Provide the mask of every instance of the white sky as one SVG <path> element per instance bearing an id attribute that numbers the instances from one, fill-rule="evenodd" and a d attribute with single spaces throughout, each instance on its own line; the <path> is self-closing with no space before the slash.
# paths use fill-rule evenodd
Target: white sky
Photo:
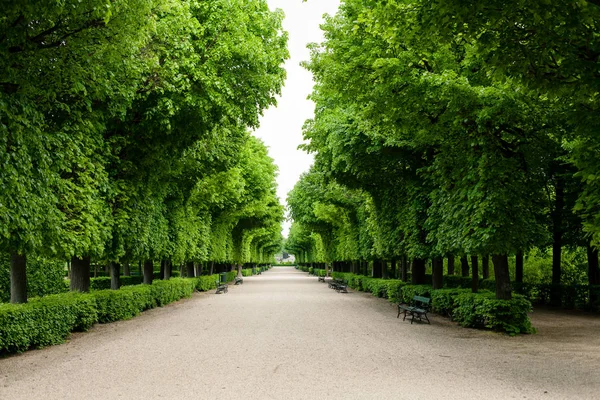
<path id="1" fill-rule="evenodd" d="M 313 117 L 314 104 L 306 98 L 311 93 L 313 84 L 312 75 L 298 64 L 302 62 L 308 60 L 310 55 L 306 45 L 312 42 L 323 42 L 323 36 L 319 26 L 322 22 L 322 15 L 326 13 L 334 15 L 339 5 L 339 0 L 310 0 L 306 2 L 299 0 L 267 0 L 271 9 L 279 8 L 283 10 L 286 17 L 282 25 L 289 35 L 288 45 L 290 56 L 285 65 L 287 72 L 287 79 L 277 106 L 267 109 L 260 121 L 260 128 L 255 131 L 254 135 L 262 139 L 269 148 L 269 153 L 279 167 L 278 186 L 278 195 L 282 204 L 284 204 L 288 193 L 296 183 L 301 173 L 308 170 L 313 161 L 313 157 L 298 149 L 298 145 L 302 143 L 302 127 L 305 120 Z M 287 220 L 283 227 L 283 234 L 287 237 L 290 224 Z"/>

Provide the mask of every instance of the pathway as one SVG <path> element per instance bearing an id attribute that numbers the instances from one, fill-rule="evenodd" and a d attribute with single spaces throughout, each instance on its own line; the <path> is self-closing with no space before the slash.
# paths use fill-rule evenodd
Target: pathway
<path id="1" fill-rule="evenodd" d="M 245 285 L 231 286 L 228 294 L 203 293 L 163 308 L 148 311 L 133 320 L 95 326 L 90 332 L 74 335 L 68 343 L 0 360 L 0 399 L 312 399 L 591 399 L 600 397 L 600 318 L 567 315 L 557 321 L 556 314 L 544 311 L 533 317 L 540 331 L 537 335 L 514 337 L 461 328 L 441 317 L 433 316 L 431 324 L 411 324 L 395 318 L 395 309 L 392 304 L 364 293 L 338 294 L 316 279 L 292 268 L 275 268 L 258 276 L 245 278 Z"/>

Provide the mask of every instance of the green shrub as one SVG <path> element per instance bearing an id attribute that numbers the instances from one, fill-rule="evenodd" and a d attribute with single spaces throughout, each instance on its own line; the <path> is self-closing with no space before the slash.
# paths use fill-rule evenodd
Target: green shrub
<path id="1" fill-rule="evenodd" d="M 432 290 L 431 294 L 432 308 L 433 311 L 441 315 L 452 317 L 454 310 L 457 306 L 455 302 L 456 297 L 460 294 L 467 293 L 471 293 L 471 289 L 465 289 L 453 288 L 451 289 L 446 289 Z"/>
<path id="2" fill-rule="evenodd" d="M 251 268 L 244 268 L 246 269 L 242 269 L 242 276 L 252 276 L 253 274 L 253 269 Z"/>
<path id="3" fill-rule="evenodd" d="M 73 292 L 34 298 L 24 304 L 0 304 L 0 354 L 26 351 L 30 348 L 42 347 L 63 342 L 72 331 L 86 330 L 97 322 L 103 323 L 132 318 L 144 310 L 159 306 L 165 305 L 191 295 L 201 279 L 174 278 L 167 281 L 156 280 L 152 285 L 123 286 L 120 290 L 101 290 L 85 294 Z M 216 276 L 212 276 L 213 284 Z"/>
<path id="4" fill-rule="evenodd" d="M 216 289 L 216 281 L 220 279 L 218 274 L 214 274 L 212 275 L 202 276 L 195 278 L 196 280 L 196 290 L 201 291 L 208 291 L 214 289 Z"/>
<path id="5" fill-rule="evenodd" d="M 388 280 L 387 283 L 387 297 L 390 302 L 394 303 L 398 303 L 400 299 L 399 297 L 402 286 L 403 288 L 406 284 L 406 283 L 400 280 Z"/>
<path id="6" fill-rule="evenodd" d="M 400 296 L 403 303 L 410 304 L 414 296 L 421 296 L 430 298 L 431 296 L 432 287 L 429 285 L 412 285 L 408 284 L 403 286 L 401 292 Z"/>
<path id="7" fill-rule="evenodd" d="M 453 314 L 455 320 L 464 327 L 482 327 L 505 332 L 512 335 L 523 333 L 532 333 L 536 330 L 532 327 L 527 313 L 531 311 L 531 303 L 523 296 L 515 294 L 511 300 L 499 300 L 494 297 L 494 293 L 486 292 L 480 293 L 463 293 L 456 296 L 455 299 L 456 307 Z"/>
<path id="8" fill-rule="evenodd" d="M 471 288 L 472 284 L 472 277 L 465 277 L 453 275 L 443 276 L 444 284 L 444 288 Z M 483 288 L 481 285 L 480 283 L 480 287 Z"/>
<path id="9" fill-rule="evenodd" d="M 90 294 L 72 293 L 49 295 L 42 298 L 35 298 L 24 304 L 6 304 L 0 305 L 0 354 L 5 353 L 21 352 L 31 348 L 36 348 L 61 343 L 67 338 L 70 332 L 77 330 L 86 330 L 97 321 L 94 298 Z"/>

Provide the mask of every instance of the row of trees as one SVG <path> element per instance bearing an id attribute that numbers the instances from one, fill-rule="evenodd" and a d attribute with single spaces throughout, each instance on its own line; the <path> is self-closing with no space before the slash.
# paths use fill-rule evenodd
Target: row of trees
<path id="1" fill-rule="evenodd" d="M 88 290 L 90 258 L 110 265 L 113 277 L 119 275 L 119 264 L 142 260 L 147 284 L 152 279 L 153 261 L 171 264 L 208 261 L 222 263 L 265 262 L 280 247 L 283 210 L 275 195 L 275 168 L 263 144 L 248 134 L 248 129 L 256 127 L 262 110 L 273 104 L 286 76 L 282 65 L 287 56 L 287 36 L 281 29 L 282 13 L 270 11 L 265 0 L 217 0 L 206 2 L 175 0 L 92 0 L 81 2 L 47 2 L 31 0 L 4 4 L 0 26 L 0 251 L 10 253 L 11 302 L 26 302 L 26 261 L 28 254 L 71 261 L 71 289 Z"/>
<path id="2" fill-rule="evenodd" d="M 503 2 L 405 0 L 344 0 L 339 11 L 324 24 L 326 42 L 312 46 L 311 61 L 305 64 L 317 81 L 312 97 L 316 105 L 315 118 L 305 124 L 306 150 L 316 153 L 315 166 L 296 186 L 288 198 L 294 223 L 287 246 L 290 251 L 309 260 L 315 257 L 325 261 L 412 259 L 412 280 L 422 282 L 426 258 L 433 260 L 433 284 L 442 284 L 442 257 L 492 256 L 498 298 L 507 299 L 511 296 L 508 255 L 517 255 L 517 269 L 528 248 L 553 246 L 553 284 L 561 284 L 561 249 L 565 246 L 588 247 L 590 284 L 600 284 L 596 245 L 600 244 L 600 206 L 599 183 L 600 137 L 597 128 L 600 40 L 600 7 L 595 1 Z"/>

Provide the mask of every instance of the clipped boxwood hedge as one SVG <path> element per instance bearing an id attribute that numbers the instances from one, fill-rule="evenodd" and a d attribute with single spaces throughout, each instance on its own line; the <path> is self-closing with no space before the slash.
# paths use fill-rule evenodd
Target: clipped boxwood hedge
<path id="1" fill-rule="evenodd" d="M 61 343 L 74 331 L 85 331 L 95 323 L 103 323 L 129 319 L 148 309 L 168 304 L 185 297 L 190 297 L 195 290 L 209 290 L 214 288 L 218 274 L 191 279 L 175 278 L 165 281 L 158 280 L 149 285 L 124 286 L 117 290 L 100 290 L 87 293 L 70 292 L 30 299 L 26 304 L 0 304 L 0 354 L 20 352 L 30 349 Z M 228 274 L 228 278 L 235 276 L 234 272 Z"/>
<path id="2" fill-rule="evenodd" d="M 505 332 L 509 334 L 530 333 L 535 332 L 527 315 L 532 309 L 531 302 L 524 296 L 515 293 L 512 300 L 497 300 L 493 292 L 486 290 L 473 294 L 470 289 L 465 289 L 460 286 L 467 286 L 467 278 L 459 278 L 450 283 L 459 285 L 460 287 L 435 290 L 429 285 L 411 285 L 400 280 L 375 278 L 349 273 L 333 272 L 333 278 L 343 280 L 354 290 L 369 292 L 375 296 L 385 298 L 394 303 L 401 302 L 409 304 L 415 295 L 432 298 L 432 310 L 438 314 L 450 317 L 463 326 L 475 328 L 485 328 Z"/>

